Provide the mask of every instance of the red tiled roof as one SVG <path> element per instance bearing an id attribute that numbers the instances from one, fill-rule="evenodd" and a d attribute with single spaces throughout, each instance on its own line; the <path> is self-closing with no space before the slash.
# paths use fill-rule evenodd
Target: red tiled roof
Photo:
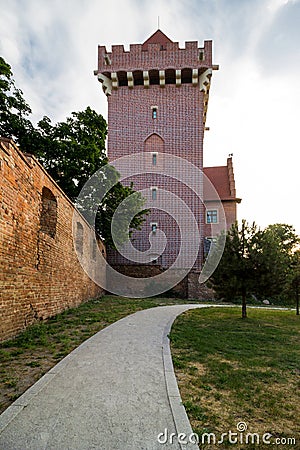
<path id="1" fill-rule="evenodd" d="M 207 167 L 203 169 L 204 173 L 208 178 L 211 182 L 215 188 L 221 200 L 230 199 L 234 198 L 231 194 L 230 190 L 229 175 L 227 166 L 218 166 L 214 167 Z M 204 181 L 204 200 L 211 200 L 215 198 L 211 189 L 208 183 Z"/>
<path id="2" fill-rule="evenodd" d="M 162 45 L 168 43 L 172 43 L 173 41 L 168 38 L 162 31 L 158 29 L 155 33 L 148 38 L 142 45 L 142 49 L 145 50 L 149 49 L 148 48 L 148 44 L 160 44 Z"/>

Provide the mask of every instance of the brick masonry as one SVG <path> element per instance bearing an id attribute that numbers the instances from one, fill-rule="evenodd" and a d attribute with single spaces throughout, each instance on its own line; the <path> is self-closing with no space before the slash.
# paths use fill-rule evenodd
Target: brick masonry
<path id="1" fill-rule="evenodd" d="M 1 138 L 0 145 L 0 317 L 0 340 L 10 338 L 34 322 L 45 319 L 89 299 L 103 294 L 102 289 L 92 282 L 82 269 L 77 258 L 73 243 L 72 220 L 74 209 L 73 205 L 34 157 L 22 153 L 12 141 Z M 91 230 L 82 217 L 77 215 L 76 246 L 89 260 L 95 271 L 103 271 L 89 237 Z M 99 250 L 105 253 L 104 245 L 98 240 Z"/>
<path id="2" fill-rule="evenodd" d="M 184 48 L 179 48 L 178 42 L 172 42 L 162 31 L 158 30 L 142 44 L 132 44 L 127 52 L 122 45 L 113 45 L 110 52 L 103 46 L 98 46 L 98 65 L 95 74 L 98 78 L 108 99 L 108 157 L 111 162 L 126 155 L 132 155 L 143 152 L 144 156 L 139 173 L 127 181 L 133 181 L 135 190 L 147 189 L 151 200 L 151 187 L 157 187 L 157 199 L 150 202 L 151 211 L 141 231 L 133 234 L 134 246 L 143 253 L 149 249 L 149 235 L 151 231 L 151 224 L 155 223 L 167 235 L 167 244 L 163 253 L 158 257 L 153 253 L 153 257 L 164 270 L 173 264 L 178 254 L 182 240 L 193 243 L 193 230 L 186 224 L 184 237 L 180 235 L 178 227 L 173 217 L 155 207 L 162 194 L 160 190 L 170 191 L 183 200 L 192 212 L 197 222 L 201 240 L 198 257 L 193 267 L 197 272 L 203 266 L 204 250 L 204 238 L 215 236 L 224 222 L 220 221 L 221 208 L 208 193 L 203 192 L 203 142 L 212 70 L 217 68 L 212 62 L 212 41 L 204 41 L 204 46 L 200 48 L 197 41 L 186 42 Z M 206 201 L 200 202 L 195 193 L 182 183 L 168 177 L 148 172 L 153 169 L 152 153 L 157 152 L 155 167 L 164 170 L 164 152 L 183 158 L 196 166 L 199 170 L 199 194 Z M 207 176 L 213 182 L 223 204 L 228 229 L 236 219 L 236 202 L 232 160 L 228 159 L 227 166 L 216 168 L 209 168 Z M 132 264 L 130 257 L 126 259 L 114 251 L 108 251 L 108 260 L 113 264 Z M 206 224 L 206 209 L 218 209 L 218 223 Z M 182 167 L 178 175 L 183 179 L 191 179 L 191 174 Z M 175 208 L 177 216 L 184 220 L 183 214 Z M 183 262 L 182 267 L 191 267 Z"/>

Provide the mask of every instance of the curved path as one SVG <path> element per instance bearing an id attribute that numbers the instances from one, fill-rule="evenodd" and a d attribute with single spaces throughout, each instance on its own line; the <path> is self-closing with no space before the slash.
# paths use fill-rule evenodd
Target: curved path
<path id="1" fill-rule="evenodd" d="M 83 343 L 53 368 L 8 408 L 0 417 L 0 450 L 118 450 L 197 449 L 197 445 L 179 443 L 170 433 L 184 433 L 188 436 L 192 431 L 180 398 L 171 360 L 168 333 L 176 316 L 188 309 L 206 306 L 193 304 L 159 307 L 141 311 L 122 319 L 99 332 Z M 163 443 L 168 435 L 167 443 Z"/>

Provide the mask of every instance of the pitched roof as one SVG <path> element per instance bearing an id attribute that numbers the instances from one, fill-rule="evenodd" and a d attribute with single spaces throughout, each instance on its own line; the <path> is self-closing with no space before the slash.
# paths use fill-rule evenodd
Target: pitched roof
<path id="1" fill-rule="evenodd" d="M 148 48 L 148 44 L 159 44 L 163 45 L 167 43 L 172 43 L 173 41 L 166 36 L 162 31 L 158 29 L 155 33 L 154 33 L 142 44 L 142 48 L 143 50 L 147 50 Z"/>
<path id="2" fill-rule="evenodd" d="M 227 166 L 223 166 L 207 167 L 203 169 L 204 173 L 210 181 L 215 188 L 217 193 L 221 200 L 234 200 L 240 203 L 240 199 L 236 198 L 235 183 L 232 163 L 232 159 L 228 158 L 227 162 Z M 214 194 L 213 190 L 208 182 L 204 180 L 204 200 L 212 200 L 216 199 L 216 195 Z"/>
<path id="3" fill-rule="evenodd" d="M 229 183 L 227 166 L 220 166 L 218 167 L 208 167 L 203 169 L 204 173 L 212 183 L 221 199 L 228 198 L 230 197 L 230 190 Z M 209 183 L 204 183 L 204 198 L 209 199 L 213 194 L 210 188 Z"/>

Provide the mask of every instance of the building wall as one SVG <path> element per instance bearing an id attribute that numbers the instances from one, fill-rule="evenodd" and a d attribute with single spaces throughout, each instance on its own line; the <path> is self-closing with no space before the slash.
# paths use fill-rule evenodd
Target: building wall
<path id="1" fill-rule="evenodd" d="M 108 121 L 109 125 L 108 140 L 108 157 L 111 162 L 123 156 L 143 152 L 145 156 L 140 167 L 140 175 L 129 178 L 126 183 L 133 181 L 135 190 L 148 189 L 151 211 L 141 231 L 134 233 L 133 239 L 135 247 L 143 252 L 149 248 L 149 234 L 151 230 L 151 223 L 158 223 L 158 228 L 166 234 L 168 242 L 160 261 L 164 268 L 174 263 L 180 249 L 181 238 L 175 220 L 169 215 L 154 208 L 160 203 L 162 193 L 160 189 L 172 192 L 184 201 L 194 214 L 200 224 L 204 221 L 204 207 L 193 191 L 187 188 L 182 182 L 153 173 L 148 172 L 156 169 L 152 165 L 151 152 L 158 152 L 156 168 L 166 172 L 160 153 L 168 153 L 185 159 L 202 170 L 203 166 L 203 134 L 204 94 L 198 86 L 187 83 L 177 87 L 173 84 L 169 84 L 164 87 L 157 85 L 150 85 L 147 89 L 143 86 L 135 86 L 131 89 L 127 86 L 121 86 L 108 97 Z M 109 251 L 108 258 L 112 264 L 131 263 L 113 251 Z M 158 188 L 156 201 L 151 201 L 151 189 L 154 186 Z M 177 178 L 189 179 L 190 175 L 182 169 Z M 202 251 L 200 251 L 196 264 L 199 268 L 202 263 Z M 184 239 L 188 238 L 190 223 L 186 223 Z M 157 107 L 157 117 L 153 119 L 152 112 L 153 107 Z M 201 185 L 198 191 L 201 197 Z M 198 228 L 203 232 L 203 225 Z M 151 57 L 147 64 L 151 65 Z"/>
<path id="2" fill-rule="evenodd" d="M 228 231 L 233 223 L 235 223 L 237 219 L 236 209 L 237 209 L 236 205 L 236 201 L 232 200 L 224 200 L 221 202 L 207 202 L 205 205 L 207 211 L 217 211 L 218 217 L 218 223 L 205 223 L 204 230 L 205 237 L 210 237 L 215 236 L 221 233 L 221 231 L 224 231 L 224 222 L 222 219 L 222 209 L 223 207 L 226 222 L 226 226 L 225 231 Z"/>
<path id="3" fill-rule="evenodd" d="M 35 321 L 44 319 L 103 293 L 102 289 L 92 282 L 84 272 L 77 259 L 73 243 L 72 220 L 74 209 L 73 205 L 33 156 L 32 158 L 21 153 L 11 140 L 1 139 L 0 144 L 0 317 L 0 340 L 11 337 Z M 91 257 L 91 249 L 90 229 L 82 217 L 78 215 L 76 245 L 89 261 L 95 271 L 103 271 L 98 258 Z M 97 242 L 101 251 L 105 253 L 104 244 Z"/>
<path id="4" fill-rule="evenodd" d="M 153 252 L 153 258 L 161 270 L 169 268 L 175 261 L 182 244 L 188 243 L 188 253 L 193 255 L 193 249 L 197 248 L 194 230 L 189 216 L 175 205 L 172 215 L 158 210 L 162 203 L 172 207 L 176 203 L 163 197 L 163 191 L 170 191 L 180 198 L 188 207 L 197 221 L 200 233 L 200 246 L 198 257 L 193 265 L 183 263 L 179 268 L 192 268 L 196 274 L 187 276 L 184 284 L 187 297 L 196 299 L 199 271 L 202 267 L 206 241 L 203 237 L 212 237 L 222 230 L 224 221 L 210 225 L 205 222 L 205 206 L 192 190 L 182 182 L 165 175 L 169 170 L 170 160 L 166 166 L 163 155 L 167 153 L 185 159 L 203 171 L 203 140 L 212 71 L 219 68 L 212 63 L 212 41 L 205 41 L 203 47 L 198 48 L 198 42 L 186 42 L 184 48 L 179 48 L 178 42 L 173 42 L 159 30 L 142 44 L 132 44 L 128 52 L 122 45 L 113 45 L 111 51 L 107 51 L 105 46 L 98 46 L 98 66 L 94 73 L 102 84 L 102 88 L 108 99 L 108 157 L 111 162 L 126 155 L 143 154 L 137 171 L 139 175 L 129 178 L 127 182 L 133 181 L 135 190 L 144 190 L 143 194 L 148 200 L 147 207 L 151 209 L 142 230 L 133 234 L 133 245 L 144 254 L 148 251 L 152 242 L 151 253 L 158 237 L 150 233 L 154 222 L 168 236 L 165 251 L 158 258 Z M 225 167 L 208 169 L 209 175 L 218 183 L 213 183 L 224 208 L 228 227 L 236 220 L 236 202 L 232 162 L 230 158 Z M 109 249 L 108 261 L 121 270 L 135 273 L 138 262 L 142 263 L 140 277 L 149 261 L 131 261 Z M 215 194 L 211 197 L 205 193 L 205 177 L 192 175 L 191 170 L 186 170 L 183 164 L 175 173 L 182 180 L 195 180 L 201 198 L 208 200 L 216 199 Z M 184 235 L 181 236 L 175 218 L 180 219 L 184 224 Z M 157 199 L 150 198 L 152 187 L 157 187 Z M 153 151 L 158 153 L 155 167 L 151 163 Z M 203 288 L 199 295 L 212 295 Z M 120 266 L 133 264 L 131 268 Z M 154 108 L 156 112 L 155 118 L 152 113 Z"/>

